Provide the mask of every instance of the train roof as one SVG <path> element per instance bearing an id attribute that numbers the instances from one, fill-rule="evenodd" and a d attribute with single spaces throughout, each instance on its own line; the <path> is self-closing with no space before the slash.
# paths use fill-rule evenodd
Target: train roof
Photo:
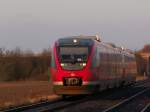
<path id="1" fill-rule="evenodd" d="M 57 43 L 60 45 L 93 45 L 94 43 L 93 39 L 91 37 L 87 36 L 72 36 L 70 37 L 66 37 L 59 39 L 58 39 Z"/>
<path id="2" fill-rule="evenodd" d="M 61 42 L 61 45 L 67 45 L 65 44 L 70 45 L 76 44 L 80 42 L 80 44 L 85 45 L 93 45 L 91 44 L 95 43 L 100 46 L 106 46 L 104 47 L 109 48 L 121 53 L 122 53 L 129 56 L 133 56 L 134 53 L 130 50 L 129 49 L 125 49 L 121 47 L 116 46 L 114 43 L 110 43 L 102 42 L 100 38 L 96 35 L 97 36 L 87 36 L 81 35 L 77 36 L 74 36 L 66 37 L 58 39 L 57 43 L 58 42 L 59 45 Z"/>

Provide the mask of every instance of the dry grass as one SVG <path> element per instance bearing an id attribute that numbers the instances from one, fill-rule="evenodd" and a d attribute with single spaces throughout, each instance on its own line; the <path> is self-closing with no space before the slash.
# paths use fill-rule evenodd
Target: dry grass
<path id="1" fill-rule="evenodd" d="M 139 81 L 148 79 L 148 77 L 146 76 L 139 75 L 136 77 L 136 81 Z"/>
<path id="2" fill-rule="evenodd" d="M 0 83 L 0 109 L 5 108 L 11 107 L 14 106 L 28 104 L 45 100 L 56 98 L 58 96 L 53 95 L 51 83 L 50 82 L 42 81 L 40 82 L 36 81 L 32 82 L 34 81 L 28 81 L 24 82 L 14 82 L 4 83 Z"/>

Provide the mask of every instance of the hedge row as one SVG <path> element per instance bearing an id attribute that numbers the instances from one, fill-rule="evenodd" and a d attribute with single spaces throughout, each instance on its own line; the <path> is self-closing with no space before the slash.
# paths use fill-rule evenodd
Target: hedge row
<path id="1" fill-rule="evenodd" d="M 48 80 L 48 70 L 50 63 L 50 57 L 48 56 L 33 56 L 29 57 L 0 57 L 0 81 L 7 81 L 24 80 Z"/>

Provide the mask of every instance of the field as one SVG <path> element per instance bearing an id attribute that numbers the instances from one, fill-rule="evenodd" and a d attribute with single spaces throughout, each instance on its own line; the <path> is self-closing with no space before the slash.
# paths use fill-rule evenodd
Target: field
<path id="1" fill-rule="evenodd" d="M 55 95 L 54 95 L 52 91 L 52 86 L 51 82 L 45 81 L 20 81 L 16 82 L 1 82 L 0 85 L 0 109 L 2 108 L 6 108 L 14 106 L 30 104 L 36 102 L 47 100 L 53 99 L 59 97 Z M 138 76 L 136 79 L 137 81 L 140 80 L 145 80 L 146 78 L 147 77 Z"/>
<path id="2" fill-rule="evenodd" d="M 58 96 L 53 95 L 51 83 L 47 81 L 25 81 L 27 82 L 21 81 L 23 82 L 19 81 L 21 82 L 8 82 L 10 83 L 6 82 L 0 83 L 0 109 L 14 106 L 18 105 L 29 104 L 34 102 L 38 102 L 38 101 L 51 99 L 56 97 Z"/>

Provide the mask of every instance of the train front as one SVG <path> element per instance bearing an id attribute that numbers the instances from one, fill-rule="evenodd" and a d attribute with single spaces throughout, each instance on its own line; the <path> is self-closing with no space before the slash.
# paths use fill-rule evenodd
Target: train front
<path id="1" fill-rule="evenodd" d="M 94 48 L 94 43 L 92 39 L 84 39 L 75 37 L 73 38 L 69 38 L 59 39 L 56 43 L 54 47 L 54 51 L 52 55 L 51 66 L 51 70 L 53 82 L 53 89 L 56 95 L 69 95 L 88 94 L 93 93 L 93 91 L 95 91 L 96 87 L 95 89 L 96 79 L 97 81 L 96 77 L 93 77 L 93 75 L 91 72 L 92 57 Z"/>

